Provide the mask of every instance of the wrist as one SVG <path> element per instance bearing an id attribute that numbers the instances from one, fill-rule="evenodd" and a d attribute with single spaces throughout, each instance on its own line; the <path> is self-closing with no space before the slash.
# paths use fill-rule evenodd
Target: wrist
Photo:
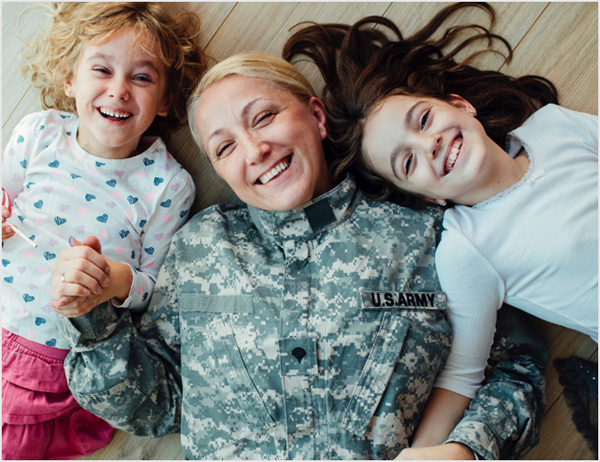
<path id="1" fill-rule="evenodd" d="M 462 443 L 456 442 L 452 442 L 444 444 L 449 454 L 451 459 L 468 460 L 474 460 L 475 458 L 473 451 L 466 445 Z"/>
<path id="2" fill-rule="evenodd" d="M 110 298 L 115 298 L 121 301 L 128 299 L 133 279 L 132 271 L 130 266 L 124 263 L 113 261 L 107 258 L 110 268 L 110 285 L 108 289 Z"/>

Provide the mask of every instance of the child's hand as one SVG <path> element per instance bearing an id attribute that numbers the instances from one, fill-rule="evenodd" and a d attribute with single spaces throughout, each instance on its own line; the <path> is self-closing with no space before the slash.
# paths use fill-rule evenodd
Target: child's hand
<path id="1" fill-rule="evenodd" d="M 87 236 L 83 243 L 78 241 L 74 238 L 70 238 L 69 242 L 72 247 L 61 252 L 56 262 L 52 268 L 52 282 L 55 292 L 55 299 L 65 296 L 74 296 L 78 297 L 87 296 L 91 293 L 97 295 L 102 293 L 103 289 L 110 286 L 110 266 L 106 258 L 102 255 L 100 241 L 94 236 Z"/>
<path id="2" fill-rule="evenodd" d="M 474 460 L 474 455 L 471 449 L 460 443 L 449 443 L 436 446 L 403 449 L 396 459 L 397 460 Z"/>
<path id="3" fill-rule="evenodd" d="M 11 214 L 7 207 L 3 206 L 2 207 L 2 239 L 3 241 L 12 237 L 15 233 L 11 227 L 11 226 L 6 223 L 6 219 L 10 217 L 12 215 Z"/>
<path id="4" fill-rule="evenodd" d="M 101 246 L 99 240 L 93 236 L 88 236 L 82 243 L 73 238 L 70 239 L 71 248 L 65 250 L 60 253 L 57 262 L 52 268 L 52 283 L 54 290 L 54 299 L 50 305 L 60 314 L 71 317 L 83 315 L 88 312 L 95 306 L 103 301 L 101 295 L 106 287 L 110 287 L 110 266 L 107 260 L 101 253 Z"/>
<path id="5" fill-rule="evenodd" d="M 100 241 L 94 236 L 88 236 L 82 243 L 73 238 L 69 239 L 72 247 L 61 252 L 56 263 L 52 268 L 54 294 L 55 298 L 50 303 L 52 309 L 64 317 L 76 317 L 84 315 L 100 304 L 114 298 L 124 300 L 129 296 L 133 277 L 130 267 L 126 264 L 114 261 L 102 256 Z"/>

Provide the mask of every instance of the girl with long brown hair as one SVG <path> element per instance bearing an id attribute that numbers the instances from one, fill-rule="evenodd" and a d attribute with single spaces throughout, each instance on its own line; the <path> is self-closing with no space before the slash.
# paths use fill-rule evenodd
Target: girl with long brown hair
<path id="1" fill-rule="evenodd" d="M 543 319 L 584 332 L 597 341 L 597 217 L 598 117 L 558 107 L 557 91 L 552 83 L 541 76 L 512 77 L 499 72 L 479 69 L 469 63 L 481 52 L 497 52 L 496 44 L 505 49 L 507 62 L 513 55 L 507 40 L 478 24 L 448 26 L 451 16 L 465 8 L 481 8 L 495 21 L 494 8 L 482 2 L 447 6 L 420 30 L 406 38 L 392 22 L 382 17 L 368 17 L 352 25 L 330 24 L 305 26 L 290 38 L 283 51 L 288 61 L 304 54 L 316 64 L 326 82 L 323 98 L 328 111 L 328 133 L 338 155 L 333 161 L 338 178 L 351 171 L 361 188 L 370 196 L 416 208 L 439 205 L 445 208 L 444 229 L 436 254 L 436 268 L 449 303 L 447 314 L 454 333 L 453 347 L 444 373 L 440 377 L 413 444 L 417 446 L 441 443 L 482 381 L 484 364 L 489 353 L 497 309 L 505 302 Z M 434 410 L 451 396 L 454 409 L 444 411 L 445 421 Z M 483 43 L 483 50 L 469 52 L 470 46 Z M 427 428 L 446 428 L 435 436 Z"/>

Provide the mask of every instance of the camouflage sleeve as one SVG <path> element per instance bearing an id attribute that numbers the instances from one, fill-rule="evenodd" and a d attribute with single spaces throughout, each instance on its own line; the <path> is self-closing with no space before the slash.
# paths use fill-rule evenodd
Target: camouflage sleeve
<path id="1" fill-rule="evenodd" d="M 159 274 L 156 287 L 148 311 L 139 319 L 133 319 L 130 310 L 123 310 L 106 303 L 95 308 L 87 315 L 70 319 L 60 317 L 59 321 L 61 333 L 71 346 L 71 351 L 65 360 L 65 371 L 70 388 L 75 398 L 84 408 L 106 420 L 115 427 L 137 435 L 154 437 L 180 431 L 181 390 L 179 324 L 174 289 L 171 284 L 175 273 L 170 252 Z"/>
<path id="2" fill-rule="evenodd" d="M 498 313 L 496 336 L 490 355 L 483 384 L 459 423 L 446 441 L 463 443 L 472 449 L 476 459 L 522 459 L 539 441 L 539 434 L 545 407 L 545 379 L 544 374 L 549 355 L 547 347 L 540 333 L 536 331 L 530 316 L 520 311 L 505 305 Z"/>

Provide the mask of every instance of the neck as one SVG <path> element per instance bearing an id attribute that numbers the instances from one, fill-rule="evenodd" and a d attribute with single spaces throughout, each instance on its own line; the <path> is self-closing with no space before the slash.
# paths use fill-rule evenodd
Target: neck
<path id="1" fill-rule="evenodd" d="M 524 176 L 528 170 L 529 166 L 529 158 L 523 147 L 514 159 L 506 154 L 501 158 L 500 156 L 501 162 L 493 167 L 497 173 L 494 176 L 494 181 L 491 183 L 486 195 L 480 202 L 488 199 L 506 190 L 520 181 Z"/>

